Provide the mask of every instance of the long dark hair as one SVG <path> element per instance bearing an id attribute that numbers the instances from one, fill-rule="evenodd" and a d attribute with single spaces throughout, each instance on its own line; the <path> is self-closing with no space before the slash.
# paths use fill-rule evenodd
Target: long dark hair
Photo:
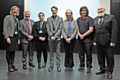
<path id="1" fill-rule="evenodd" d="M 82 6 L 80 9 L 80 14 L 81 16 L 81 12 L 84 8 L 85 9 L 87 13 L 86 16 L 88 16 L 89 12 L 88 8 L 86 6 Z"/>

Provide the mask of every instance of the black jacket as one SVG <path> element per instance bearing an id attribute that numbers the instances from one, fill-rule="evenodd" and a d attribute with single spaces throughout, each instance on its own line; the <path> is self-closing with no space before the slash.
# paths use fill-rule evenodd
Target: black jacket
<path id="1" fill-rule="evenodd" d="M 45 37 L 47 41 L 48 35 L 46 25 L 48 23 L 44 21 L 43 24 L 42 28 L 43 32 L 41 36 L 39 35 L 40 27 L 40 21 L 39 21 L 35 22 L 35 24 L 33 26 L 33 35 L 36 39 L 37 36 L 38 38 L 41 37 Z"/>
<path id="2" fill-rule="evenodd" d="M 115 15 L 112 15 L 106 14 L 101 24 L 98 25 L 99 16 L 98 18 L 97 16 L 94 20 L 95 32 L 94 42 L 95 42 L 99 45 L 106 45 L 104 46 L 109 45 L 110 45 L 110 42 L 115 43 L 116 43 L 117 33 L 117 25 L 116 20 L 114 16 Z"/>

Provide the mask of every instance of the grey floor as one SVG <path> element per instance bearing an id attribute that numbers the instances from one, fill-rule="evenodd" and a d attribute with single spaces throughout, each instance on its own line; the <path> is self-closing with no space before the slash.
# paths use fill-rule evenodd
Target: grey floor
<path id="1" fill-rule="evenodd" d="M 49 57 L 48 60 L 47 66 L 46 68 L 38 69 L 37 64 L 36 56 L 36 52 L 34 52 L 34 62 L 36 66 L 34 67 L 36 68 L 32 68 L 28 66 L 27 70 L 23 70 L 22 67 L 22 56 L 21 51 L 17 51 L 16 53 L 15 64 L 18 66 L 19 70 L 15 72 L 11 73 L 10 74 L 7 70 L 7 64 L 5 58 L 5 52 L 6 51 L 2 50 L 0 52 L 0 80 L 109 80 L 107 79 L 106 78 L 106 74 L 100 75 L 95 75 L 95 72 L 98 71 L 99 67 L 98 67 L 96 54 L 93 54 L 93 65 L 92 72 L 90 73 L 86 73 L 86 69 L 83 71 L 79 72 L 78 69 L 79 65 L 79 61 L 78 54 L 74 53 L 74 65 L 75 65 L 73 69 L 73 71 L 65 71 L 64 62 L 64 53 L 61 53 L 61 66 L 62 70 L 59 74 L 59 72 L 57 72 L 56 65 L 54 65 L 54 70 L 52 72 L 48 72 L 49 62 Z M 120 55 L 115 55 L 115 68 L 113 76 L 113 79 L 111 80 L 120 80 Z"/>

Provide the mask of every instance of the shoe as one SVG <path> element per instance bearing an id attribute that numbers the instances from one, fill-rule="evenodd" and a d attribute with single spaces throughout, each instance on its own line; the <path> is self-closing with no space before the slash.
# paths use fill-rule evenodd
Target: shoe
<path id="1" fill-rule="evenodd" d="M 8 65 L 8 71 L 10 72 L 14 72 L 14 70 L 11 65 Z"/>
<path id="2" fill-rule="evenodd" d="M 42 66 L 42 68 L 46 67 L 46 63 L 43 63 Z"/>
<path id="3" fill-rule="evenodd" d="M 27 65 L 25 64 L 23 64 L 23 69 L 26 70 L 27 69 Z"/>
<path id="4" fill-rule="evenodd" d="M 91 72 L 91 68 L 89 66 L 87 69 L 87 73 L 90 73 Z"/>
<path id="5" fill-rule="evenodd" d="M 80 71 L 84 70 L 84 67 L 80 67 L 79 66 L 78 71 Z"/>
<path id="6" fill-rule="evenodd" d="M 42 64 L 38 63 L 38 68 L 41 69 L 41 65 Z"/>
<path id="7" fill-rule="evenodd" d="M 107 79 L 112 79 L 112 74 L 109 72 L 107 72 Z"/>
<path id="8" fill-rule="evenodd" d="M 52 71 L 53 70 L 53 66 L 51 66 L 48 68 L 48 72 Z"/>
<path id="9" fill-rule="evenodd" d="M 16 71 L 19 69 L 14 65 L 12 65 L 12 68 Z"/>
<path id="10" fill-rule="evenodd" d="M 57 67 L 57 71 L 60 72 L 61 72 L 61 68 L 59 67 Z"/>
<path id="11" fill-rule="evenodd" d="M 96 71 L 96 75 L 103 74 L 106 72 L 103 70 L 101 70 L 97 72 Z"/>
<path id="12" fill-rule="evenodd" d="M 36 66 L 32 63 L 29 63 L 29 66 L 34 67 Z"/>

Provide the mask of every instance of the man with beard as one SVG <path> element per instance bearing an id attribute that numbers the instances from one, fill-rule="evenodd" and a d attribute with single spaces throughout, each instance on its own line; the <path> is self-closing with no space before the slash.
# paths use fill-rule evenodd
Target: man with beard
<path id="1" fill-rule="evenodd" d="M 102 74 L 106 72 L 105 71 L 107 72 L 107 77 L 108 79 L 112 79 L 112 75 L 114 68 L 114 52 L 113 50 L 115 46 L 117 34 L 117 25 L 116 20 L 114 16 L 115 15 L 110 15 L 105 13 L 105 8 L 101 6 L 99 6 L 98 9 L 98 15 L 94 20 L 95 31 L 95 35 L 93 44 L 96 46 L 97 46 L 97 52 L 98 62 L 100 69 L 97 73 L 96 71 L 96 75 Z M 105 62 L 105 58 L 106 56 L 107 66 L 106 68 Z"/>

